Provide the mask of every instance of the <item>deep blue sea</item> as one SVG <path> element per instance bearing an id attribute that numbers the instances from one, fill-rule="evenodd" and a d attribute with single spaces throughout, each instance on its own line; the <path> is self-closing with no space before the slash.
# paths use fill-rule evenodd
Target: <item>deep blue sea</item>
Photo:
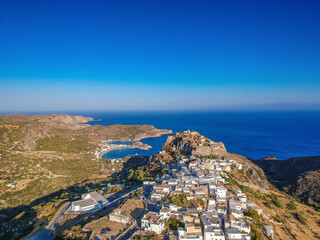
<path id="1" fill-rule="evenodd" d="M 120 124 L 151 124 L 157 128 L 166 129 L 170 129 L 174 132 L 184 131 L 189 129 L 197 131 L 201 134 L 215 141 L 222 141 L 229 152 L 235 153 L 246 156 L 253 159 L 258 159 L 268 156 L 274 156 L 280 159 L 285 159 L 296 156 L 309 156 L 320 155 L 320 111 L 306 112 L 301 111 L 295 112 L 244 112 L 221 112 L 217 111 L 203 112 L 193 112 L 172 111 L 168 112 L 90 112 L 73 113 L 92 117 L 102 121 L 92 122 L 89 124 L 99 124 L 103 125 Z M 166 141 L 167 135 L 159 138 L 145 139 L 141 141 L 150 145 L 154 148 L 148 151 L 136 149 L 126 149 L 116 150 L 108 153 L 103 157 L 108 158 L 114 158 L 123 157 L 129 154 L 151 155 L 156 153 L 160 150 L 162 145 Z"/>

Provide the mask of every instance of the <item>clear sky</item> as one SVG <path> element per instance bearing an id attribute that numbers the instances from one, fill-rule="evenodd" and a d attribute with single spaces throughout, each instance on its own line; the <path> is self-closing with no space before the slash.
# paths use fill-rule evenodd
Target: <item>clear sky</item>
<path id="1" fill-rule="evenodd" d="M 300 0 L 275 1 L 253 0 L 249 1 L 207 0 L 146 0 L 82 1 L 78 0 L 44 1 L 22 1 L 0 0 L 0 111 L 77 110 L 213 109 L 245 109 L 320 108 L 320 1 Z"/>

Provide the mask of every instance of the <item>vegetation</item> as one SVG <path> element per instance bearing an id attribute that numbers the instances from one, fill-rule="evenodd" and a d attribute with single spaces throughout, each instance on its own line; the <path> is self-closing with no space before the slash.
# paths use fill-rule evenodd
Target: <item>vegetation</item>
<path id="1" fill-rule="evenodd" d="M 301 224 L 306 225 L 307 224 L 305 218 L 299 213 L 295 213 L 295 216 L 296 218 Z"/>
<path id="2" fill-rule="evenodd" d="M 230 185 L 237 185 L 238 187 L 239 183 L 237 181 L 231 178 L 228 178 L 226 179 Z"/>
<path id="3" fill-rule="evenodd" d="M 205 205 L 205 201 L 201 198 L 199 198 L 198 201 L 201 206 L 204 206 Z"/>
<path id="4" fill-rule="evenodd" d="M 279 208 L 282 208 L 282 206 L 279 200 L 278 201 L 278 197 L 274 194 L 272 194 L 271 193 L 270 198 L 273 204 Z"/>
<path id="5" fill-rule="evenodd" d="M 288 209 L 291 210 L 296 210 L 297 208 L 297 207 L 293 201 L 292 200 L 288 206 Z"/>
<path id="6" fill-rule="evenodd" d="M 166 222 L 166 227 L 170 229 L 171 230 L 177 230 L 178 227 L 184 227 L 184 223 L 178 219 L 177 218 L 173 218 Z"/>
<path id="7" fill-rule="evenodd" d="M 204 156 L 201 158 L 208 159 L 217 159 L 221 158 L 217 155 L 206 155 L 208 156 Z"/>
<path id="8" fill-rule="evenodd" d="M 254 191 L 253 193 L 254 197 L 258 199 L 262 199 L 263 197 L 262 193 L 258 190 L 259 191 Z"/>
<path id="9" fill-rule="evenodd" d="M 89 151 L 94 149 L 94 147 L 91 143 L 90 145 L 87 140 L 79 138 L 72 138 L 70 137 L 68 138 L 60 136 L 55 136 L 51 137 L 46 137 L 37 141 L 37 145 L 39 146 L 39 150 L 52 151 L 62 152 L 73 153 L 77 153 L 85 151 Z"/>
<path id="10" fill-rule="evenodd" d="M 260 218 L 260 216 L 257 211 L 253 209 L 250 209 L 246 211 L 245 214 L 246 216 L 250 217 L 256 221 L 258 221 Z"/>
<path id="11" fill-rule="evenodd" d="M 272 208 L 272 203 L 268 202 L 270 201 L 267 201 L 263 202 L 264 205 L 269 208 Z"/>
<path id="12" fill-rule="evenodd" d="M 178 197 L 173 197 L 172 195 L 171 200 L 173 204 L 181 207 L 185 207 L 185 206 L 189 205 L 189 201 L 186 199 L 186 195 L 183 191 L 181 197 L 177 198 Z"/>
<path id="13" fill-rule="evenodd" d="M 275 216 L 273 216 L 273 218 L 276 222 L 283 223 L 283 221 L 279 215 L 278 214 Z"/>
<path id="14" fill-rule="evenodd" d="M 128 180 L 129 180 L 137 185 L 142 184 L 143 181 L 148 180 L 154 180 L 151 176 L 149 172 L 141 169 L 136 170 L 130 169 L 129 171 Z"/>
<path id="15" fill-rule="evenodd" d="M 119 186 L 113 186 L 109 188 L 107 192 L 108 193 L 113 193 L 118 192 L 123 190 L 124 189 Z"/>
<path id="16" fill-rule="evenodd" d="M 262 240 L 264 239 L 263 236 L 261 229 L 259 229 L 259 227 L 255 224 L 250 224 L 252 239 L 257 240 Z"/>

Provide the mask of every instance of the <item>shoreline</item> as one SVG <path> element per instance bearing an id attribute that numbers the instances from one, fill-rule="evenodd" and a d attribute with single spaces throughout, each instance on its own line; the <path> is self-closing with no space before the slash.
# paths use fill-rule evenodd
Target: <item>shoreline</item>
<path id="1" fill-rule="evenodd" d="M 128 148 L 134 149 L 149 150 L 153 148 L 152 146 L 142 143 L 141 140 L 151 138 L 156 138 L 172 134 L 172 130 L 161 130 L 161 131 L 151 136 L 143 136 L 135 137 L 132 139 L 111 139 L 104 141 L 100 143 L 98 149 L 97 147 L 94 154 L 95 156 L 93 160 L 98 160 L 102 158 L 106 153 L 116 150 Z M 125 142 L 131 142 L 131 144 L 130 145 L 120 144 L 112 144 L 112 142 L 118 142 L 116 141 Z"/>
<path id="2" fill-rule="evenodd" d="M 154 147 L 151 146 L 143 143 L 139 141 L 141 140 L 151 138 L 155 138 L 160 137 L 164 135 L 168 135 L 172 133 L 172 130 L 171 133 L 161 134 L 160 134 L 156 136 L 141 137 L 134 140 L 127 140 L 129 139 L 123 140 L 119 140 L 113 139 L 115 140 L 109 140 L 104 143 L 102 143 L 99 145 L 103 148 L 97 148 L 95 154 L 95 158 L 93 159 L 97 160 L 103 157 L 103 155 L 104 155 L 109 152 L 121 149 L 127 149 L 125 148 L 132 149 L 139 149 L 148 151 Z M 133 142 L 129 145 L 121 144 L 112 144 L 112 142 L 118 142 L 116 141 L 127 142 Z M 110 147 L 112 148 L 107 148 Z"/>
<path id="3" fill-rule="evenodd" d="M 148 145 L 150 147 L 148 148 L 136 146 L 127 145 L 125 146 L 120 146 L 110 149 L 106 149 L 101 151 L 97 153 L 96 159 L 102 158 L 104 154 L 108 153 L 109 152 L 121 149 L 139 149 L 148 151 L 148 150 L 152 149 L 152 147 Z M 117 144 L 112 144 L 115 145 Z"/>

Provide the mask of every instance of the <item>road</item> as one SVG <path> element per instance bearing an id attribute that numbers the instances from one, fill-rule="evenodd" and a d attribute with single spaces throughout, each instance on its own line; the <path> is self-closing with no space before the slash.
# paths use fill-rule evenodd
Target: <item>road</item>
<path id="1" fill-rule="evenodd" d="M 123 235 L 118 238 L 117 240 L 125 240 L 130 239 L 130 238 L 135 232 L 139 230 L 139 228 L 135 222 L 134 226 Z"/>
<path id="2" fill-rule="evenodd" d="M 25 239 L 28 240 L 52 240 L 54 236 L 49 234 L 56 228 L 62 219 L 69 205 L 70 204 L 66 204 L 59 212 L 46 228 L 32 237 Z M 123 191 L 117 195 L 118 197 L 109 202 L 106 206 L 91 213 L 89 216 L 91 216 L 103 211 L 110 209 L 116 206 L 122 201 L 126 198 L 130 197 L 132 192 L 138 189 L 134 189 L 132 190 L 130 189 Z M 84 218 L 81 219 L 72 225 L 76 225 L 82 222 Z M 87 217 L 87 216 L 88 215 L 84 216 Z"/>
<path id="3" fill-rule="evenodd" d="M 35 235 L 29 238 L 26 239 L 28 240 L 49 240 L 53 239 L 53 236 L 49 234 L 57 227 L 57 226 L 62 219 L 66 211 L 70 204 L 71 203 L 68 203 L 64 205 L 54 217 L 54 219 L 50 221 L 49 225 L 43 230 Z"/>
<path id="4" fill-rule="evenodd" d="M 149 199 L 151 191 L 151 189 L 147 190 L 143 193 L 144 194 L 140 196 L 141 200 L 143 200 L 147 207 L 147 210 L 153 212 L 157 212 L 159 211 L 161 206 L 158 204 L 154 202 Z"/>

